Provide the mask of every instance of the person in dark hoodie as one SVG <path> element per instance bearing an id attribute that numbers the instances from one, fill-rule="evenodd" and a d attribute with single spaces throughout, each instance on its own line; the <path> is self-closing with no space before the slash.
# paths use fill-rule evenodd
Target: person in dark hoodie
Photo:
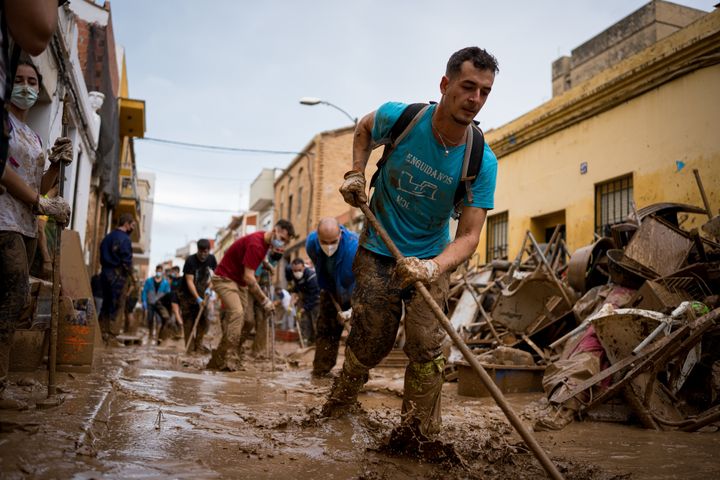
<path id="1" fill-rule="evenodd" d="M 300 258 L 296 258 L 286 268 L 286 278 L 291 286 L 289 290 L 291 293 L 299 295 L 302 309 L 301 313 L 298 319 L 298 329 L 307 346 L 315 343 L 315 326 L 319 313 L 319 299 L 320 291 L 315 270 L 306 266 L 304 261 Z"/>
<path id="2" fill-rule="evenodd" d="M 308 236 L 305 249 L 316 267 L 316 273 L 320 290 L 319 313 L 316 323 L 316 347 L 312 375 L 318 377 L 327 376 L 336 364 L 340 339 L 345 323 L 349 321 L 351 316 L 351 298 L 355 283 L 352 265 L 358 246 L 358 235 L 348 230 L 334 218 L 322 218 L 319 223 L 317 229 Z"/>

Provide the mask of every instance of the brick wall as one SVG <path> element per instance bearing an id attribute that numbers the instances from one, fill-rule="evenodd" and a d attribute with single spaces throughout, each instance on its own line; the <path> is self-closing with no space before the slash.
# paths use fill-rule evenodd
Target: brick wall
<path id="1" fill-rule="evenodd" d="M 289 257 L 307 259 L 304 244 L 308 234 L 315 229 L 319 220 L 325 217 L 336 217 L 342 224 L 351 225 L 359 215 L 359 209 L 352 208 L 344 202 L 339 190 L 343 180 L 344 173 L 351 169 L 354 128 L 346 128 L 324 132 L 317 134 L 304 151 L 307 155 L 298 156 L 275 183 L 275 218 L 286 218 L 293 222 L 299 238 L 288 247 Z M 381 153 L 379 148 L 372 154 L 366 170 L 367 179 L 371 177 L 375 170 L 375 165 Z M 292 212 L 287 212 L 290 205 L 290 195 L 292 195 Z"/>

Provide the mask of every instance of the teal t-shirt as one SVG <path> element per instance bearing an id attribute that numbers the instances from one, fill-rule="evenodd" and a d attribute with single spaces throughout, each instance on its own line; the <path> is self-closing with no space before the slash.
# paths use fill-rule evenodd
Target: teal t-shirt
<path id="1" fill-rule="evenodd" d="M 447 157 L 444 148 L 435 138 L 431 129 L 431 119 L 436 105 L 432 105 L 414 127 L 398 145 L 380 171 L 370 203 L 370 207 L 404 256 L 413 256 L 421 258 L 432 258 L 441 253 L 450 241 L 449 222 L 454 209 L 453 200 L 461 174 L 466 144 L 450 147 Z M 488 209 L 494 208 L 494 194 L 497 170 L 497 159 L 486 142 L 479 177 L 472 183 L 473 201 L 468 203 L 467 193 L 463 205 Z M 389 131 L 407 105 L 390 101 L 382 105 L 376 112 L 372 135 L 373 142 L 378 142 L 389 136 Z M 382 240 L 373 229 L 369 228 L 362 244 L 364 248 L 384 256 L 392 256 Z"/>

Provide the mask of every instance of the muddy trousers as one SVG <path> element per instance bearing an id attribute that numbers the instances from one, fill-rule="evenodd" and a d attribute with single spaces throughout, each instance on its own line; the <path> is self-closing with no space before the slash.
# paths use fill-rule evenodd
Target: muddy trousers
<path id="1" fill-rule="evenodd" d="M 311 309 L 307 309 L 304 307 L 298 322 L 298 326 L 305 342 L 308 345 L 313 344 L 316 340 L 316 331 L 317 321 L 320 310 L 320 305 L 318 304 Z"/>
<path id="2" fill-rule="evenodd" d="M 342 372 L 333 386 L 329 402 L 344 403 L 354 402 L 361 387 L 367 381 L 369 369 L 375 367 L 393 348 L 399 326 L 404 303 L 406 341 L 404 350 L 410 361 L 405 373 L 404 392 L 402 411 L 403 422 L 415 426 L 425 435 L 439 433 L 441 426 L 441 391 L 443 380 L 444 358 L 442 352 L 442 344 L 446 334 L 421 295 L 413 289 L 401 290 L 399 280 L 394 277 L 395 262 L 393 258 L 375 254 L 361 247 L 357 252 L 353 266 L 356 283 L 352 298 L 353 322 L 347 343 L 346 356 Z M 428 286 L 431 295 L 441 306 L 445 306 L 448 289 L 448 275 L 444 274 L 434 283 Z"/>
<path id="3" fill-rule="evenodd" d="M 211 359 L 208 368 L 234 371 L 239 369 L 242 365 L 242 348 L 241 341 L 243 337 L 243 328 L 246 312 L 248 308 L 248 293 L 246 287 L 242 287 L 232 280 L 224 277 L 213 276 L 211 281 L 213 288 L 221 300 L 223 309 L 222 322 L 222 337 L 219 345 L 212 353 Z"/>
<path id="4" fill-rule="evenodd" d="M 318 316 L 316 324 L 316 349 L 313 364 L 313 374 L 321 376 L 329 373 L 336 364 L 340 339 L 344 328 L 337 318 L 337 311 L 332 301 L 331 294 L 323 290 L 320 295 L 320 299 Z"/>
<path id="5" fill-rule="evenodd" d="M 100 276 L 102 291 L 103 302 L 99 317 L 100 328 L 104 338 L 118 334 L 122 325 L 117 320 L 118 315 L 124 315 L 124 311 L 125 305 L 121 305 L 127 277 L 120 267 L 116 268 L 107 267 L 103 267 Z"/>
<path id="6" fill-rule="evenodd" d="M 152 339 L 154 335 L 156 322 L 156 317 L 160 317 L 160 322 L 157 328 L 158 338 L 161 329 L 169 320 L 170 316 L 168 311 L 165 306 L 158 301 L 157 303 L 148 305 L 146 312 L 146 321 L 150 339 Z"/>
<path id="7" fill-rule="evenodd" d="M 0 231 L 0 397 L 6 388 L 9 365 L 9 355 L 16 326 L 23 308 L 26 303 L 29 291 L 29 266 L 32 261 L 36 246 L 36 239 L 24 236 L 20 233 L 7 231 Z"/>
<path id="8" fill-rule="evenodd" d="M 247 339 L 251 337 L 253 329 L 255 330 L 255 336 L 252 345 L 252 354 L 255 356 L 263 356 L 269 353 L 268 346 L 268 318 L 261 304 L 245 289 L 246 301 L 245 318 L 242 330 L 242 336 L 240 342 L 241 347 Z"/>
<path id="9" fill-rule="evenodd" d="M 194 298 L 183 292 L 178 292 L 178 301 L 183 319 L 183 325 L 184 341 L 187 342 L 190 337 L 194 325 L 200 311 L 200 306 Z M 189 351 L 201 351 L 202 349 L 204 336 L 208 329 L 207 312 L 207 308 L 205 308 L 199 318 L 197 324 L 195 336 L 192 344 Z"/>

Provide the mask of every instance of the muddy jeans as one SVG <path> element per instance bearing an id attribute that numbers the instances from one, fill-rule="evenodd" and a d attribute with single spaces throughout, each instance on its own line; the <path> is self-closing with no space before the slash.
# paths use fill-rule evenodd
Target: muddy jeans
<path id="1" fill-rule="evenodd" d="M 29 266 L 32 261 L 36 246 L 36 239 L 24 236 L 20 233 L 8 231 L 0 231 L 0 396 L 6 387 L 9 364 L 9 355 L 17 322 L 21 312 L 26 303 L 29 291 Z"/>
<path id="2" fill-rule="evenodd" d="M 243 328 L 246 312 L 248 308 L 248 293 L 246 287 L 242 287 L 232 280 L 224 277 L 213 276 L 211 281 L 213 288 L 221 300 L 223 308 L 222 338 L 219 345 L 212 353 L 209 367 L 224 370 L 236 370 L 241 366 L 242 358 L 241 341 L 243 337 Z"/>
<path id="3" fill-rule="evenodd" d="M 197 303 L 196 299 L 186 292 L 180 291 L 178 294 L 178 301 L 183 321 L 184 341 L 187 342 L 192 332 L 193 327 L 200 311 L 200 304 Z M 207 310 L 207 306 L 203 311 L 198 321 L 194 339 L 190 351 L 201 351 L 203 343 L 204 336 L 208 329 Z"/>
<path id="4" fill-rule="evenodd" d="M 261 304 L 245 289 L 247 305 L 245 313 L 245 319 L 242 330 L 242 337 L 240 341 L 241 347 L 247 339 L 251 336 L 253 329 L 255 330 L 255 335 L 252 346 L 252 352 L 254 356 L 265 355 L 268 351 L 268 319 Z"/>
<path id="5" fill-rule="evenodd" d="M 124 319 L 124 310 L 125 306 L 123 302 L 124 298 L 125 285 L 127 281 L 127 276 L 121 267 L 103 267 L 100 276 L 102 288 L 103 301 L 99 317 L 100 327 L 104 337 L 117 335 L 124 322 L 120 322 L 120 318 Z"/>
<path id="6" fill-rule="evenodd" d="M 306 344 L 313 344 L 316 340 L 316 326 L 321 306 L 317 305 L 308 311 L 304 307 L 298 323 L 300 331 Z"/>
<path id="7" fill-rule="evenodd" d="M 316 324 L 316 349 L 313 364 L 313 374 L 318 375 L 324 375 L 330 372 L 336 364 L 340 340 L 344 327 L 337 319 L 337 311 L 332 301 L 331 294 L 323 290 L 320 295 L 319 312 Z"/>
<path id="8" fill-rule="evenodd" d="M 421 295 L 413 289 L 401 292 L 400 283 L 394 274 L 395 262 L 393 258 L 378 255 L 360 247 L 352 267 L 357 283 L 352 296 L 353 322 L 347 343 L 355 358 L 366 369 L 374 368 L 391 350 L 395 342 L 404 303 L 406 341 L 404 350 L 410 361 L 405 373 L 404 397 L 402 408 L 403 421 L 418 423 L 423 434 L 433 434 L 439 432 L 441 425 L 440 412 L 444 362 L 442 344 L 446 334 Z M 445 306 L 448 290 L 448 274 L 444 274 L 434 283 L 428 286 L 429 292 L 441 307 Z"/>
<path id="9" fill-rule="evenodd" d="M 160 323 L 157 330 L 159 339 L 159 334 L 162 327 L 169 321 L 170 315 L 168 311 L 164 305 L 158 301 L 154 304 L 148 304 L 146 312 L 146 320 L 149 333 L 149 338 L 152 339 L 155 331 L 156 316 L 160 316 Z"/>

